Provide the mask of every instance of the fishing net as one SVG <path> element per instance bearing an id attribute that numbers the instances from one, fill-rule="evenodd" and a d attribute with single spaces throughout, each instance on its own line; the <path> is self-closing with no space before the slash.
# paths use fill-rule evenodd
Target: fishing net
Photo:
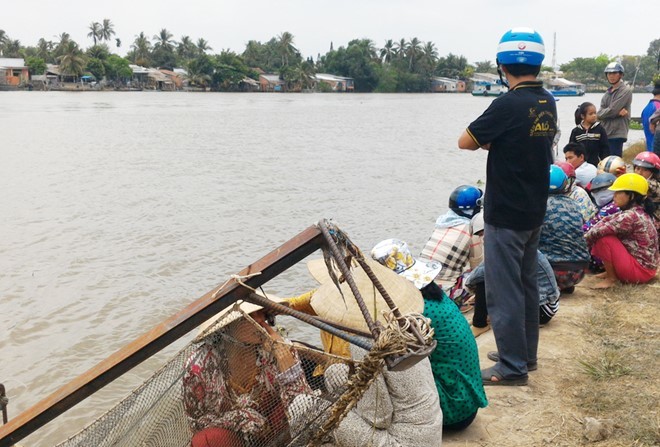
<path id="1" fill-rule="evenodd" d="M 252 294 L 249 300 L 278 312 L 293 316 L 304 323 L 327 331 L 369 351 L 362 361 L 351 361 L 299 343 L 286 341 L 260 314 L 247 314 L 236 304 L 125 399 L 86 428 L 63 443 L 58 447 L 252 447 L 321 445 L 328 442 L 341 421 L 357 404 L 385 367 L 406 369 L 428 355 L 434 349 L 433 332 L 426 318 L 414 313 L 402 315 L 389 296 L 383 285 L 366 262 L 362 254 L 339 229 L 326 223 L 319 223 L 340 271 L 350 288 L 375 339 L 371 340 L 355 336 L 315 319 Z M 374 325 L 348 266 L 355 257 L 364 270 L 362 281 L 368 277 L 387 303 L 389 311 L 383 312 L 384 324 Z M 324 256 L 332 282 L 339 288 L 340 278 L 334 273 L 329 252 L 324 249 Z M 254 291 L 239 278 L 234 278 L 238 283 Z"/>
<path id="2" fill-rule="evenodd" d="M 346 391 L 348 379 L 354 369 L 355 363 L 299 343 L 273 339 L 262 326 L 241 311 L 238 307 L 234 307 L 188 345 L 137 389 L 117 405 L 79 433 L 59 445 L 63 447 L 115 446 L 194 447 L 246 447 L 287 446 L 308 445 L 323 423 L 327 421 L 329 408 Z"/>

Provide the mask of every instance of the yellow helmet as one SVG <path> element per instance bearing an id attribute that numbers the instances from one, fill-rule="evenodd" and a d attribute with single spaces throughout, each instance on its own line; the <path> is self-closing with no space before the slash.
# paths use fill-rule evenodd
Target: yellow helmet
<path id="1" fill-rule="evenodd" d="M 647 195 L 649 187 L 647 180 L 642 176 L 638 174 L 632 173 L 627 173 L 618 177 L 612 185 L 612 186 L 607 189 L 614 191 L 630 191 L 635 192 L 643 196 Z"/>

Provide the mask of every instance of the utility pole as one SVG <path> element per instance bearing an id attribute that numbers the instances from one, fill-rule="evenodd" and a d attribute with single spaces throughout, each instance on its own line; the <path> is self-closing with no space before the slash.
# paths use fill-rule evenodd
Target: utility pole
<path id="1" fill-rule="evenodd" d="M 553 37 L 553 48 L 552 61 L 552 65 L 553 71 L 557 71 L 556 58 L 556 32 L 554 32 Z"/>

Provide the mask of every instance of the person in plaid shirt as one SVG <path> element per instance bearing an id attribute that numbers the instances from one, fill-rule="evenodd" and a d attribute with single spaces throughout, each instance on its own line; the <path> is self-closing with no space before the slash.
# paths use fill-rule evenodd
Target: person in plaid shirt
<path id="1" fill-rule="evenodd" d="M 482 202 L 482 191 L 478 188 L 468 185 L 463 185 L 458 187 L 451 193 L 449 201 L 449 211 L 437 218 L 434 230 L 419 256 L 441 263 L 442 269 L 435 280 L 454 301 L 464 295 L 452 296 L 451 290 L 461 278 L 463 274 L 475 267 L 483 260 L 483 245 L 481 236 L 474 234 L 478 232 L 473 228 L 472 220 L 478 221 Z M 460 307 L 463 302 L 456 302 Z"/>

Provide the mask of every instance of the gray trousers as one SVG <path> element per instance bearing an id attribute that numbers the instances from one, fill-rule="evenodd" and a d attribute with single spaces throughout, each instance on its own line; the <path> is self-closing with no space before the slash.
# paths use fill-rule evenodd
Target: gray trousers
<path id="1" fill-rule="evenodd" d="M 539 299 L 537 277 L 537 250 L 541 228 L 527 231 L 518 231 L 485 224 L 484 241 L 486 300 L 500 360 L 493 368 L 505 378 L 513 378 L 527 375 L 527 362 L 537 362 L 537 353 L 539 334 Z"/>

